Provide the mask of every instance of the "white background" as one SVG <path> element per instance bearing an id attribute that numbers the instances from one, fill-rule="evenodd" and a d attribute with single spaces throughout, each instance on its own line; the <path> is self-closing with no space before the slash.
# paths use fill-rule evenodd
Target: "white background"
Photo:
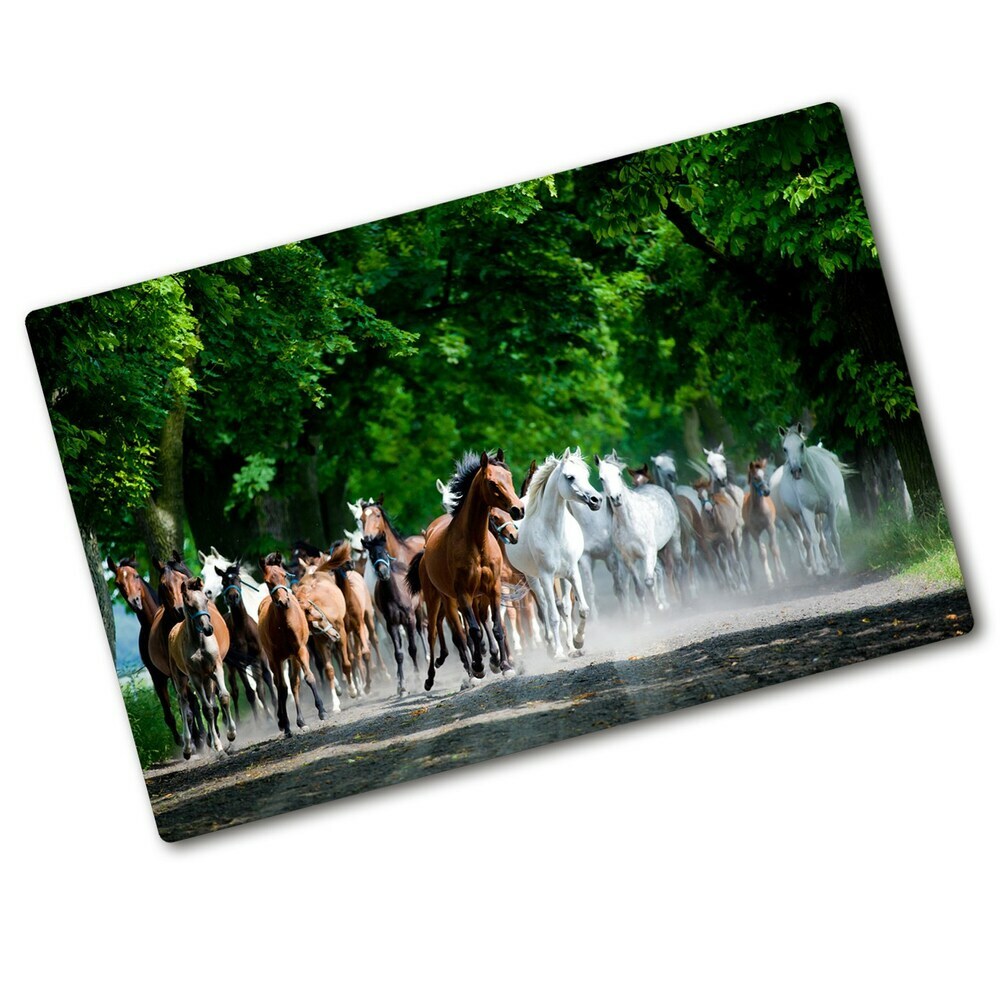
<path id="1" fill-rule="evenodd" d="M 7 11 L 0 51 L 2 94 L 2 469 L 3 883 L 5 987 L 72 992 L 86 983 L 111 996 L 340 994 L 531 995 L 874 997 L 996 996 L 998 683 L 992 610 L 996 605 L 996 131 L 994 30 L 965 2 L 897 19 L 884 4 L 632 4 L 352 4 L 348 14 L 329 4 L 20 4 Z M 968 638 L 485 765 L 171 847 L 158 840 L 119 697 L 22 323 L 29 309 L 830 99 L 842 106 L 979 621 Z"/>

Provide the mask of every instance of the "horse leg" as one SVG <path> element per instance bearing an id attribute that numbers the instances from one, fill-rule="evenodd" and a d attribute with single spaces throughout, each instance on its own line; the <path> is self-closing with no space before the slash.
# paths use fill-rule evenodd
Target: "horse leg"
<path id="1" fill-rule="evenodd" d="M 230 743 L 236 739 L 236 728 L 232 711 L 235 701 L 235 696 L 231 697 L 226 687 L 223 674 L 223 666 L 221 660 L 217 660 L 214 676 L 208 683 L 212 686 L 214 680 L 214 687 L 218 693 L 218 697 L 227 728 L 227 738 Z M 245 676 L 245 672 L 241 668 L 240 672 Z"/>
<path id="2" fill-rule="evenodd" d="M 336 690 L 333 650 L 333 640 L 325 635 L 321 641 L 317 636 L 315 643 L 318 658 L 321 662 L 322 672 L 327 681 L 328 691 L 332 706 L 331 712 L 341 712 L 339 697 Z"/>
<path id="3" fill-rule="evenodd" d="M 573 638 L 574 655 L 581 655 L 582 648 L 584 643 L 584 635 L 588 618 L 591 616 L 592 608 L 585 595 L 582 575 L 579 563 L 573 566 L 571 578 L 573 588 L 577 597 L 577 608 L 579 615 L 579 624 Z"/>
<path id="4" fill-rule="evenodd" d="M 195 747 L 199 749 L 204 745 L 206 732 L 205 725 L 206 720 L 203 717 L 202 706 L 193 688 L 189 683 L 188 688 L 188 699 L 193 723 L 193 727 Z"/>
<path id="5" fill-rule="evenodd" d="M 554 576 L 549 573 L 544 573 L 541 577 L 531 579 L 532 588 L 536 595 L 549 631 L 548 642 L 550 655 L 557 659 L 564 659 L 566 656 L 561 639 L 559 617 L 554 589 Z"/>
<path id="6" fill-rule="evenodd" d="M 414 616 L 411 612 L 407 613 L 402 626 L 406 635 L 407 652 L 413 665 L 415 673 L 419 678 L 420 672 L 420 668 L 418 664 L 418 658 L 416 641 L 417 635 L 419 630 Z"/>
<path id="7" fill-rule="evenodd" d="M 470 651 L 465 626 L 457 605 L 451 601 L 444 601 L 445 615 L 449 624 L 454 642 L 464 669 L 467 675 L 467 680 L 471 682 L 472 670 Z"/>
<path id="8" fill-rule="evenodd" d="M 586 594 L 586 604 L 591 610 L 592 619 L 596 621 L 598 616 L 596 600 L 596 591 L 593 576 L 593 558 L 585 551 L 578 564 L 579 573 L 582 583 L 582 588 L 580 592 Z"/>
<path id="9" fill-rule="evenodd" d="M 215 692 L 212 675 L 195 677 L 195 682 L 200 698 L 205 710 L 207 723 L 206 744 L 219 753 L 222 749 L 221 738 L 217 726 L 216 713 Z"/>
<path id="10" fill-rule="evenodd" d="M 276 697 L 274 693 L 273 682 L 269 671 L 259 657 L 252 665 L 259 702 L 265 721 L 270 718 L 271 714 L 264 697 L 265 687 L 270 688 L 272 704 L 276 703 Z"/>
<path id="11" fill-rule="evenodd" d="M 180 746 L 182 742 L 173 713 L 170 698 L 170 678 L 155 668 L 148 668 L 154 689 L 161 706 L 164 720 L 173 738 L 175 745 Z M 183 704 L 181 704 L 181 712 L 184 716 Z"/>
<path id="12" fill-rule="evenodd" d="M 402 697 L 407 694 L 404 683 L 404 657 L 402 645 L 402 639 L 399 633 L 400 625 L 393 625 L 387 621 L 388 631 L 393 648 L 393 652 L 396 664 L 397 696 Z"/>
<path id="13" fill-rule="evenodd" d="M 467 598 L 459 597 L 459 608 L 465 622 L 468 638 L 468 643 L 472 649 L 472 675 L 478 679 L 482 679 L 486 675 L 483 663 L 483 630 L 478 621 L 471 601 Z"/>
<path id="14" fill-rule="evenodd" d="M 290 738 L 292 734 L 287 709 L 288 688 L 285 667 L 287 660 L 277 664 L 274 673 L 277 685 L 277 694 L 276 703 L 278 728 L 284 733 L 286 738 Z"/>
<path id="15" fill-rule="evenodd" d="M 189 695 L 190 691 L 187 677 L 181 671 L 175 671 L 173 679 L 181 715 L 183 738 L 183 755 L 186 761 L 191 758 L 193 751 L 193 745 L 190 715 L 191 711 Z"/>
<path id="16" fill-rule="evenodd" d="M 326 714 L 325 707 L 323 702 L 313 674 L 310 668 L 308 651 L 304 645 L 300 650 L 298 655 L 302 673 L 313 695 L 315 708 L 321 721 L 326 718 Z"/>
<path id="17" fill-rule="evenodd" d="M 767 546 L 765 541 L 764 532 L 761 532 L 756 539 L 760 556 L 769 589 L 774 589 L 775 583 L 774 578 L 769 564 Z"/>
<path id="18" fill-rule="evenodd" d="M 365 619 L 370 635 L 370 642 L 383 675 L 387 680 L 391 680 L 391 675 L 382 656 L 378 636 L 375 627 L 374 619 L 370 610 L 365 612 Z M 386 625 L 386 629 L 388 632 L 390 627 L 387 620 Z"/>
<path id="19" fill-rule="evenodd" d="M 772 523 L 767 530 L 768 539 L 772 557 L 774 561 L 776 577 L 780 581 L 785 581 L 787 577 L 782 558 L 775 525 Z"/>
<path id="20" fill-rule="evenodd" d="M 226 661 L 225 668 L 229 675 L 229 687 L 232 688 L 232 703 L 235 714 L 236 720 L 240 722 L 238 690 L 238 680 L 237 675 L 240 669 L 236 664 Z"/>
<path id="21" fill-rule="evenodd" d="M 443 629 L 440 615 L 441 603 L 439 596 L 436 592 L 425 592 L 424 597 L 427 610 L 427 618 L 429 658 L 427 666 L 427 674 L 424 684 L 425 691 L 430 691 L 433 686 L 437 667 L 439 667 L 444 658 L 444 653 L 437 662 L 434 657 L 434 647 L 439 629 L 441 633 L 441 642 L 443 647 Z"/>

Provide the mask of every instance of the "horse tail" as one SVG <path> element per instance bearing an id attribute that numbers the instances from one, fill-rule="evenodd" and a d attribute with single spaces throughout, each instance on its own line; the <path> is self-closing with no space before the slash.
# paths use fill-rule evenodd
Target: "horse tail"
<path id="1" fill-rule="evenodd" d="M 405 580 L 407 588 L 410 594 L 414 596 L 420 593 L 421 589 L 421 585 L 419 571 L 420 564 L 424 555 L 423 550 L 414 556 L 405 575 Z"/>

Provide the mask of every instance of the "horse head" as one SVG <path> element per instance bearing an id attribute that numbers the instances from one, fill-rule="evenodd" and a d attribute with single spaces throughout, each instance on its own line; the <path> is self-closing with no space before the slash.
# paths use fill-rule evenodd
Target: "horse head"
<path id="1" fill-rule="evenodd" d="M 200 577 L 184 578 L 180 585 L 183 613 L 185 617 L 191 624 L 195 631 L 205 636 L 212 636 L 214 632 L 209 609 L 209 599 Z"/>
<path id="2" fill-rule="evenodd" d="M 485 451 L 481 452 L 479 471 L 477 478 L 482 499 L 486 502 L 486 507 L 497 508 L 509 514 L 513 520 L 521 520 L 524 515 L 524 502 L 515 492 L 510 470 L 505 463 L 503 450 L 499 448 L 494 459 Z"/>
<path id="3" fill-rule="evenodd" d="M 789 471 L 793 479 L 798 480 L 802 478 L 806 436 L 801 421 L 793 428 L 779 427 L 778 432 L 782 440 L 782 445 Z"/>
<path id="4" fill-rule="evenodd" d="M 389 554 L 387 547 L 386 536 L 384 532 L 380 532 L 378 535 L 362 538 L 362 546 L 372 560 L 372 564 L 379 578 L 383 580 L 388 580 L 391 574 L 392 564 L 392 558 Z"/>
<path id="5" fill-rule="evenodd" d="M 630 475 L 632 479 L 633 486 L 636 487 L 647 484 L 651 482 L 651 472 L 647 463 L 636 469 L 628 469 Z"/>
<path id="6" fill-rule="evenodd" d="M 116 564 L 110 556 L 106 559 L 108 567 L 114 575 L 117 589 L 127 604 L 136 612 L 142 612 L 143 596 L 143 588 L 141 579 L 135 565 L 135 556 L 133 555 Z"/>
<path id="7" fill-rule="evenodd" d="M 363 536 L 368 537 L 373 537 L 381 532 L 385 533 L 387 529 L 382 503 L 384 495 L 380 495 L 377 501 L 373 499 L 363 503 L 359 520 L 360 526 Z"/>
<path id="8" fill-rule="evenodd" d="M 766 497 L 770 495 L 770 489 L 765 477 L 765 472 L 768 462 L 767 458 L 762 458 L 750 462 L 748 468 L 748 481 L 751 487 L 759 497 Z"/>
<path id="9" fill-rule="evenodd" d="M 594 458 L 598 468 L 598 474 L 604 494 L 611 506 L 615 508 L 622 507 L 626 486 L 622 476 L 622 471 L 628 467 L 619 459 L 615 450 L 609 455 L 602 458 L 595 454 Z"/>
<path id="10" fill-rule="evenodd" d="M 232 564 L 221 570 L 218 565 L 214 565 L 214 572 L 221 580 L 223 596 L 231 607 L 242 605 L 242 599 L 240 567 L 238 564 Z M 211 596 L 211 592 L 206 588 L 206 592 Z"/>
<path id="11" fill-rule="evenodd" d="M 506 518 L 504 512 L 497 508 L 492 508 L 490 512 L 489 519 L 490 526 L 496 536 L 507 545 L 513 545 L 517 544 L 518 538 L 518 528 L 513 521 Z"/>
<path id="12" fill-rule="evenodd" d="M 707 478 L 699 478 L 693 485 L 702 509 L 702 513 L 710 518 L 714 518 L 714 505 L 710 493 L 711 485 Z"/>
<path id="13" fill-rule="evenodd" d="M 272 552 L 259 562 L 264 578 L 265 585 L 272 600 L 278 607 L 285 608 L 290 607 L 291 590 L 288 581 L 288 576 L 284 566 L 283 556 L 278 552 Z"/>
<path id="14" fill-rule="evenodd" d="M 179 617 L 183 612 L 182 585 L 185 579 L 191 578 L 191 574 L 183 563 L 177 560 L 172 559 L 167 564 L 158 560 L 154 563 L 160 574 L 159 593 L 161 604 L 172 609 Z"/>
<path id="15" fill-rule="evenodd" d="M 726 459 L 724 455 L 724 446 L 720 443 L 715 450 L 703 449 L 706 459 L 707 464 L 712 474 L 713 482 L 725 487 L 728 481 L 728 467 Z"/>
<path id="16" fill-rule="evenodd" d="M 657 455 L 652 458 L 653 465 L 657 471 L 659 484 L 672 491 L 677 481 L 677 475 L 676 462 L 674 456 L 668 452 L 664 452 Z"/>

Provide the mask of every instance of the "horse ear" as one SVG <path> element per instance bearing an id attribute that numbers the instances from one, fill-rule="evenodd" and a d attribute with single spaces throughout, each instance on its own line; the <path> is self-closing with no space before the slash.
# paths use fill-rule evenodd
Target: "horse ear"
<path id="1" fill-rule="evenodd" d="M 768 457 L 764 457 L 759 460 L 762 468 L 766 468 L 768 464 Z"/>
<path id="2" fill-rule="evenodd" d="M 600 457 L 596 452 L 594 455 L 594 460 L 595 466 L 599 466 L 601 461 Z"/>
<path id="3" fill-rule="evenodd" d="M 107 558 L 107 565 L 109 569 L 112 573 L 117 573 L 117 567 L 113 559 L 109 555 Z"/>
<path id="4" fill-rule="evenodd" d="M 489 457 L 487 451 L 482 451 L 480 458 L 480 468 L 484 469 L 488 466 L 489 462 Z"/>
<path id="5" fill-rule="evenodd" d="M 208 561 L 208 557 L 200 548 L 197 552 L 200 562 L 204 565 Z"/>
<path id="6" fill-rule="evenodd" d="M 221 578 L 225 576 L 224 572 L 220 569 L 218 565 L 214 565 L 215 573 Z"/>
<path id="7" fill-rule="evenodd" d="M 384 492 L 382 492 L 374 503 L 380 508 L 384 506 Z"/>
<path id="8" fill-rule="evenodd" d="M 798 422 L 796 428 L 797 433 L 804 438 L 805 436 L 803 430 L 803 426 L 801 422 Z"/>
<path id="9" fill-rule="evenodd" d="M 787 436 L 788 432 L 787 428 L 783 426 L 778 426 L 778 433 L 779 437 L 783 438 Z"/>
<path id="10" fill-rule="evenodd" d="M 154 559 L 153 563 L 159 573 L 162 573 L 165 568 L 165 564 L 159 559 Z"/>
<path id="11" fill-rule="evenodd" d="M 496 460 L 501 463 L 505 462 L 504 461 L 504 452 L 502 448 L 498 448 L 496 455 Z"/>
<path id="12" fill-rule="evenodd" d="M 562 460 L 567 460 L 570 456 L 571 452 L 569 447 L 566 447 L 562 456 Z"/>
<path id="13" fill-rule="evenodd" d="M 719 443 L 716 450 L 719 455 L 724 454 L 724 445 L 723 443 Z"/>
<path id="14" fill-rule="evenodd" d="M 210 548 L 213 555 L 218 559 L 222 559 L 221 554 L 213 544 Z"/>
<path id="15" fill-rule="evenodd" d="M 537 472 L 538 467 L 537 465 L 537 461 L 533 459 L 529 467 L 529 472 L 532 476 Z"/>
<path id="16" fill-rule="evenodd" d="M 308 570 L 309 566 L 300 556 L 298 559 L 299 566 L 304 570 Z"/>
<path id="17" fill-rule="evenodd" d="M 183 557 L 175 547 L 172 552 L 171 557 L 171 561 L 179 563 L 183 561 Z"/>
<path id="18" fill-rule="evenodd" d="M 709 450 L 703 447 L 703 451 L 705 455 L 705 456 L 709 456 L 711 453 Z"/>

